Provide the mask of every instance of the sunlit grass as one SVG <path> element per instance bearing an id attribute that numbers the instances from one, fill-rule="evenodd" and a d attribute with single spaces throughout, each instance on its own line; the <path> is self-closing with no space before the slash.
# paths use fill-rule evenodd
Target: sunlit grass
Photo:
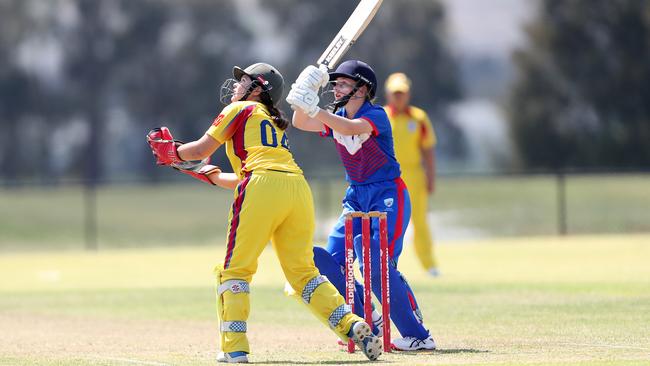
<path id="1" fill-rule="evenodd" d="M 397 354 L 385 355 L 382 359 L 392 364 L 537 365 L 640 365 L 650 363 L 650 265 L 650 237 L 646 235 L 622 236 L 516 239 L 441 244 L 439 248 L 443 277 L 431 280 L 417 265 L 411 248 L 406 249 L 400 265 L 415 291 L 427 325 L 438 342 L 439 351 L 411 355 Z M 0 257 L 0 318 L 3 330 L 0 334 L 0 364 L 41 365 L 117 365 L 135 362 L 175 365 L 212 365 L 217 345 L 212 268 L 223 256 L 223 247 L 205 247 L 106 250 L 95 253 L 79 251 L 6 254 Z M 251 360 L 257 363 L 283 363 L 287 362 L 328 363 L 358 362 L 364 359 L 359 354 L 347 355 L 336 346 L 336 337 L 307 311 L 302 304 L 283 295 L 284 279 L 273 251 L 269 249 L 261 257 L 259 270 L 252 284 L 249 334 L 253 350 Z"/>

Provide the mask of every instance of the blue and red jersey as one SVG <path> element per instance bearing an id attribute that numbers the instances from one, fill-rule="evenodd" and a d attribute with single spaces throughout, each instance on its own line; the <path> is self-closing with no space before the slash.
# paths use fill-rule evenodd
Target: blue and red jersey
<path id="1" fill-rule="evenodd" d="M 400 177 L 400 166 L 395 157 L 391 125 L 384 108 L 366 101 L 353 117 L 347 116 L 345 108 L 339 109 L 335 114 L 352 119 L 364 119 L 372 125 L 373 131 L 369 134 L 350 136 L 343 136 L 325 126 L 326 130 L 321 135 L 325 137 L 330 137 L 334 139 L 337 151 L 346 170 L 346 180 L 352 185 L 366 184 L 393 180 Z"/>

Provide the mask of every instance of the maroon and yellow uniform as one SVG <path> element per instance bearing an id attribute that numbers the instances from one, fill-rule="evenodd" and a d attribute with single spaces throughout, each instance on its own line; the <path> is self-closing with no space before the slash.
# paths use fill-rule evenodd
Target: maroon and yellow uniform
<path id="1" fill-rule="evenodd" d="M 427 221 L 428 201 L 429 194 L 427 190 L 425 173 L 423 167 L 422 151 L 434 148 L 437 141 L 435 132 L 425 110 L 412 106 L 408 106 L 407 110 L 400 113 L 390 106 L 386 106 L 393 133 L 395 154 L 402 170 L 402 176 L 411 197 L 411 221 L 413 225 L 414 245 L 418 258 L 425 269 L 437 268 L 437 262 L 433 249 L 433 242 Z"/>
<path id="2" fill-rule="evenodd" d="M 332 327 L 339 337 L 347 340 L 346 334 L 354 322 L 363 320 L 350 312 L 335 287 L 319 274 L 313 260 L 314 207 L 311 191 L 289 149 L 286 132 L 275 125 L 266 107 L 261 103 L 245 101 L 232 103 L 223 110 L 206 133 L 217 141 L 226 145 L 226 151 L 232 166 L 240 181 L 234 193 L 234 200 L 229 216 L 226 255 L 223 264 L 216 267 L 218 291 L 218 309 L 221 325 L 221 345 L 224 352 L 243 351 L 250 352 L 246 332 L 249 309 L 248 285 L 257 269 L 257 259 L 270 240 L 273 244 L 288 282 L 321 320 Z"/>
<path id="3" fill-rule="evenodd" d="M 302 174 L 302 171 L 295 162 L 288 146 L 288 138 L 285 132 L 275 126 L 265 106 L 259 102 L 235 102 L 225 107 L 206 133 L 226 146 L 226 152 L 235 173 L 242 179 L 250 172 L 262 170 L 281 171 Z"/>

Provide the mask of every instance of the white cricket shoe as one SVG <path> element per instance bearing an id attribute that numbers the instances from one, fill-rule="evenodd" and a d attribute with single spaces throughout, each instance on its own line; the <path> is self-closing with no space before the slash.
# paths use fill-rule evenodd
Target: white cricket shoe
<path id="1" fill-rule="evenodd" d="M 407 351 L 430 350 L 435 350 L 436 346 L 435 342 L 431 336 L 425 339 L 420 339 L 413 337 L 405 337 L 403 338 L 399 338 L 392 340 L 392 346 L 395 350 L 402 351 Z"/>
<path id="2" fill-rule="evenodd" d="M 371 327 L 366 322 L 355 322 L 352 328 L 352 340 L 366 356 L 371 361 L 377 360 L 379 356 L 383 353 L 383 344 L 378 337 L 373 335 Z"/>
<path id="3" fill-rule="evenodd" d="M 246 353 L 244 352 L 232 352 L 228 353 L 220 352 L 219 353 L 217 357 L 217 362 L 224 363 L 249 363 L 248 358 Z"/>

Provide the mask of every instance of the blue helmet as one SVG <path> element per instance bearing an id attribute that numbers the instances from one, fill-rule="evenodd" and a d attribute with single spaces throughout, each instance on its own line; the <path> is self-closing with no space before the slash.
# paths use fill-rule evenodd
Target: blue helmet
<path id="1" fill-rule="evenodd" d="M 374 98 L 377 88 L 377 79 L 374 70 L 369 65 L 362 61 L 356 60 L 349 60 L 340 64 L 334 72 L 329 73 L 330 81 L 334 81 L 339 77 L 344 77 L 352 79 L 358 82 L 359 81 L 368 86 L 370 99 Z"/>

